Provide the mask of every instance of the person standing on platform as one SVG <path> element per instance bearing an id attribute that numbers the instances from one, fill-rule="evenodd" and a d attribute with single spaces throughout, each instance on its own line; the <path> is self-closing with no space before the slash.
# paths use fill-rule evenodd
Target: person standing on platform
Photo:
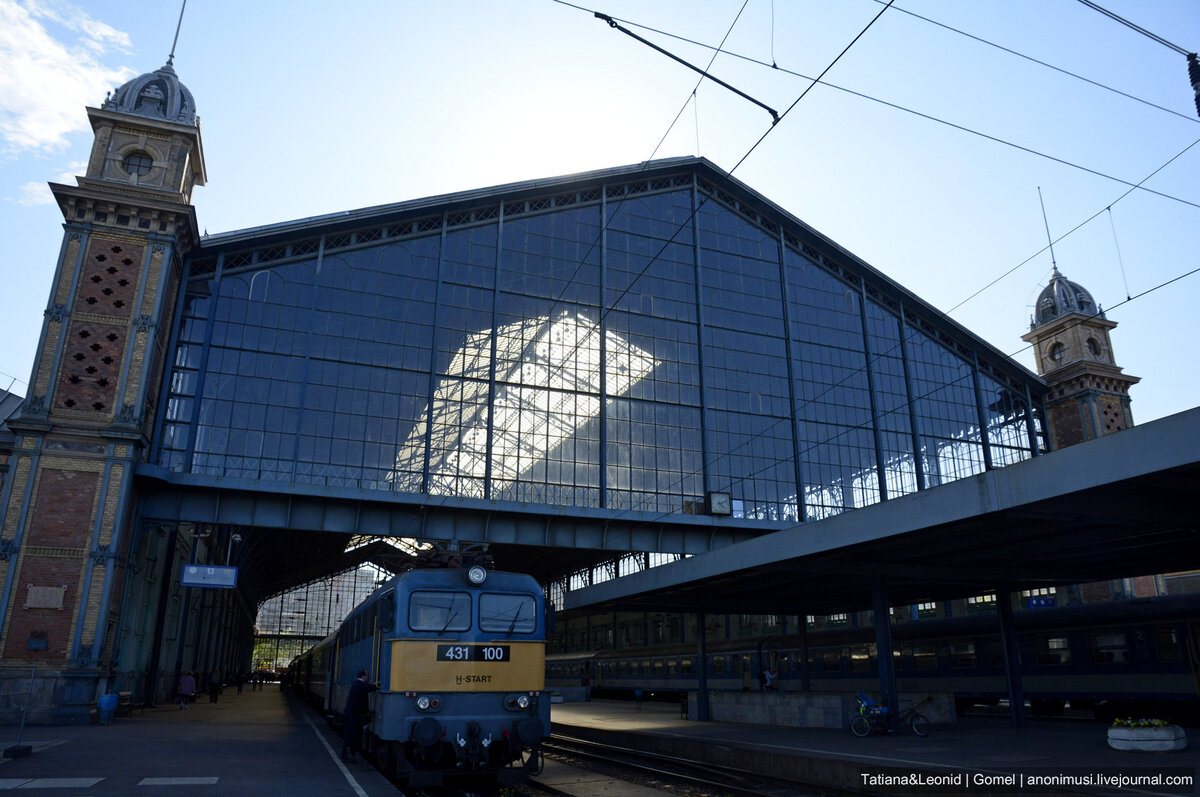
<path id="1" fill-rule="evenodd" d="M 356 754 L 359 750 L 362 732 L 369 709 L 369 694 L 379 688 L 378 684 L 369 684 L 367 671 L 360 669 L 351 685 L 344 709 L 344 740 L 341 756 L 343 761 L 354 760 Z"/>
<path id="2" fill-rule="evenodd" d="M 196 692 L 196 680 L 194 676 L 191 672 L 185 672 L 180 679 L 178 690 L 179 703 L 182 710 L 188 708 Z"/>
<path id="3" fill-rule="evenodd" d="M 217 703 L 219 695 L 221 691 L 222 678 L 222 674 L 219 667 L 214 667 L 209 677 L 208 688 L 210 703 Z"/>

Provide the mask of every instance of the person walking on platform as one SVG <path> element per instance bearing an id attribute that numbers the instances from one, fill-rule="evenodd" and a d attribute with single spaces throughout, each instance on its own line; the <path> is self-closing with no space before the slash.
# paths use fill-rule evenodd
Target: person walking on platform
<path id="1" fill-rule="evenodd" d="M 196 690 L 196 680 L 194 676 L 191 672 L 185 672 L 180 679 L 178 693 L 180 708 L 184 709 L 188 708 L 194 697 Z"/>
<path id="2" fill-rule="evenodd" d="M 340 758 L 344 761 L 354 760 L 356 754 L 359 750 L 362 732 L 369 709 L 369 694 L 380 687 L 376 684 L 369 684 L 367 671 L 360 669 L 351 685 L 344 709 L 344 740 Z"/>
<path id="3" fill-rule="evenodd" d="M 222 675 L 220 667 L 214 667 L 209 677 L 208 685 L 209 699 L 209 703 L 217 703 L 219 695 L 221 691 Z"/>

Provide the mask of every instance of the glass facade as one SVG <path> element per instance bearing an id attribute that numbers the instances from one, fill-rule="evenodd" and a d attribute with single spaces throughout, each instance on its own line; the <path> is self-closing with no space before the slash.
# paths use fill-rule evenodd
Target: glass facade
<path id="1" fill-rule="evenodd" d="M 1039 443 L 1041 382 L 880 275 L 700 160 L 559 181 L 548 194 L 521 185 L 434 205 L 386 208 L 357 220 L 355 229 L 322 229 L 319 219 L 292 240 L 219 237 L 193 254 L 188 266 L 155 456 L 163 469 L 197 476 L 407 494 L 669 515 L 704 513 L 709 492 L 729 493 L 734 518 L 775 523 L 817 519 L 1029 458 Z"/>

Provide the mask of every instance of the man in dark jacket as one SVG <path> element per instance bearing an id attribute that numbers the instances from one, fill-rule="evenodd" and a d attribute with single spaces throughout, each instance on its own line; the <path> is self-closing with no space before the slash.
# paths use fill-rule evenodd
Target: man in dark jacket
<path id="1" fill-rule="evenodd" d="M 343 761 L 354 760 L 356 754 L 359 750 L 362 732 L 369 709 L 368 695 L 379 688 L 377 684 L 368 684 L 366 670 L 358 670 L 355 680 L 351 684 L 344 710 L 344 740 L 341 756 Z"/>

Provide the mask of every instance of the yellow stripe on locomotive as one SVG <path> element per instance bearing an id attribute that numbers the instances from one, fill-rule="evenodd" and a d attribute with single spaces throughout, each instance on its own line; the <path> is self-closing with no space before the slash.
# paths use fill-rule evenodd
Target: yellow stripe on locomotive
<path id="1" fill-rule="evenodd" d="M 545 644 L 541 642 L 519 642 L 508 640 L 491 643 L 462 643 L 454 641 L 419 639 L 399 639 L 391 641 L 390 690 L 395 691 L 479 692 L 502 691 L 543 691 L 545 675 Z"/>

